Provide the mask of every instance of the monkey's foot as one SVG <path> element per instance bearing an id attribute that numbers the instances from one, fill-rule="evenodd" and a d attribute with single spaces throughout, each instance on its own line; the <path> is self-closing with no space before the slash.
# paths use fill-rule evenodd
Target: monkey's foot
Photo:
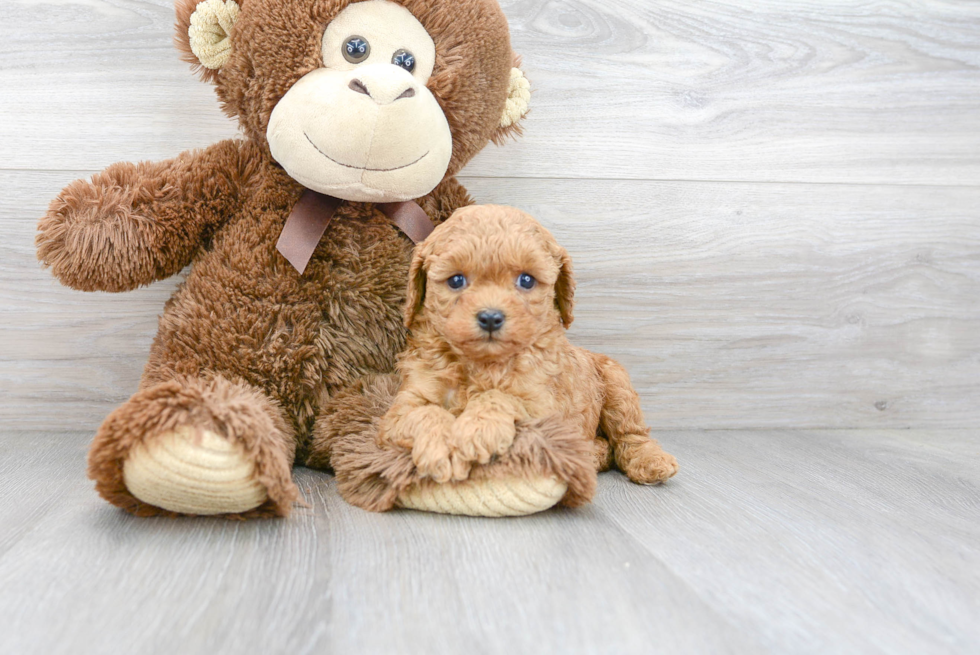
<path id="1" fill-rule="evenodd" d="M 413 485 L 398 495 L 396 504 L 401 507 L 418 510 L 440 513 L 488 517 L 522 516 L 546 510 L 557 504 L 565 496 L 569 484 L 553 476 L 535 476 L 518 478 L 495 478 L 441 483 L 425 480 Z"/>
<path id="2" fill-rule="evenodd" d="M 141 501 L 167 510 L 184 514 L 207 515 L 242 513 L 257 507 L 268 499 L 267 488 L 255 479 L 255 462 L 244 452 L 244 447 L 207 430 L 197 431 L 190 427 L 181 427 L 137 445 L 130 452 L 123 465 L 123 480 L 130 493 Z"/>
<path id="3" fill-rule="evenodd" d="M 296 444 L 278 406 L 257 389 L 213 375 L 210 379 L 186 378 L 165 381 L 139 391 L 107 417 L 97 432 L 89 453 L 89 477 L 96 481 L 96 490 L 108 501 L 139 516 L 188 514 L 193 515 L 223 515 L 235 517 L 286 516 L 299 495 L 290 473 Z"/>

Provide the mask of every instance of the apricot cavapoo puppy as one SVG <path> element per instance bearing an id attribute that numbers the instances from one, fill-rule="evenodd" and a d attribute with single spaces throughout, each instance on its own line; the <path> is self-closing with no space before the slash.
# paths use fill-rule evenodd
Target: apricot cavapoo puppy
<path id="1" fill-rule="evenodd" d="M 605 471 L 613 461 L 633 482 L 651 484 L 665 481 L 679 470 L 676 460 L 651 439 L 643 419 L 639 398 L 623 368 L 614 360 L 572 345 L 563 331 L 571 324 L 574 283 L 569 255 L 541 225 L 520 210 L 502 206 L 470 206 L 458 210 L 417 247 L 411 266 L 405 318 L 411 333 L 406 351 L 400 357 L 401 384 L 397 397 L 381 423 L 378 438 L 381 445 L 392 443 L 410 450 L 419 474 L 441 482 L 466 479 L 474 462 L 483 464 L 511 448 L 517 422 L 559 414 L 582 434 L 582 439 L 594 440 L 597 468 Z"/>

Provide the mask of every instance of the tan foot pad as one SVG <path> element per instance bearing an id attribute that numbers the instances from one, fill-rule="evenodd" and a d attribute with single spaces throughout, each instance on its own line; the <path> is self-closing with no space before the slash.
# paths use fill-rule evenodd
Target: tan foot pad
<path id="1" fill-rule="evenodd" d="M 125 485 L 131 494 L 143 502 L 168 510 L 185 514 L 208 515 L 245 512 L 262 504 L 267 498 L 266 488 L 254 478 L 255 467 L 253 461 L 245 455 L 243 447 L 206 430 L 196 439 L 194 429 L 185 427 L 152 439 L 149 444 L 141 444 L 132 450 L 124 464 L 123 477 Z"/>
<path id="2" fill-rule="evenodd" d="M 534 477 L 526 478 L 473 480 L 464 482 L 440 484 L 428 481 L 413 485 L 398 495 L 397 506 L 417 510 L 449 514 L 489 517 L 523 516 L 546 510 L 558 503 L 567 492 L 567 484 L 555 477 Z"/>

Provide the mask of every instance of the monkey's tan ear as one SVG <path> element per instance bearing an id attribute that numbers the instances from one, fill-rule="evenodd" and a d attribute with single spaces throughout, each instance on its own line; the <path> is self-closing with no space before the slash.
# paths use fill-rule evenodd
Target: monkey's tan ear
<path id="1" fill-rule="evenodd" d="M 520 68 L 514 66 L 511 70 L 508 88 L 508 94 L 503 115 L 500 122 L 500 127 L 506 128 L 516 123 L 529 112 L 530 92 L 530 84 Z"/>
<path id="2" fill-rule="evenodd" d="M 176 8 L 177 15 L 176 34 L 175 40 L 184 60 L 199 67 L 202 78 L 208 81 L 213 80 L 221 68 L 225 65 L 232 53 L 231 33 L 240 13 L 239 4 L 234 0 L 178 0 Z"/>
<path id="3" fill-rule="evenodd" d="M 519 136 L 521 132 L 520 121 L 528 113 L 531 93 L 529 82 L 519 67 L 520 61 L 519 57 L 514 55 L 514 65 L 511 69 L 508 87 L 508 94 L 498 128 L 495 132 L 493 138 L 494 142 L 500 144 L 507 136 Z"/>
<path id="4" fill-rule="evenodd" d="M 425 270 L 425 260 L 430 250 L 425 241 L 416 246 L 410 266 L 406 302 L 404 308 L 404 324 L 406 328 L 411 329 L 417 316 L 423 311 L 425 297 L 427 274 Z"/>
<path id="5" fill-rule="evenodd" d="M 558 258 L 560 268 L 558 278 L 555 284 L 555 302 L 560 314 L 562 325 L 567 329 L 573 321 L 574 294 L 576 285 L 573 274 L 571 257 L 564 248 L 559 247 Z"/>

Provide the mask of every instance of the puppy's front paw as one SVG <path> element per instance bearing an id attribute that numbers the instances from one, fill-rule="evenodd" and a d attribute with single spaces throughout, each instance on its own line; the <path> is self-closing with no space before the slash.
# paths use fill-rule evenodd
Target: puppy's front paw
<path id="1" fill-rule="evenodd" d="M 376 437 L 376 442 L 379 448 L 389 448 L 393 446 L 411 450 L 417 438 L 426 435 L 439 435 L 445 442 L 445 436 L 456 417 L 441 407 L 430 405 L 426 405 L 407 409 L 396 405 L 391 408 L 381 420 Z"/>
<path id="2" fill-rule="evenodd" d="M 412 448 L 412 458 L 420 477 L 428 477 L 439 483 L 448 482 L 453 476 L 453 467 L 450 448 L 444 433 L 430 433 L 416 436 Z"/>
<path id="3" fill-rule="evenodd" d="M 674 476 L 679 468 L 677 461 L 673 456 L 663 450 L 655 440 L 649 440 L 644 443 L 626 446 L 623 453 L 617 459 L 617 463 L 631 481 L 641 484 L 656 484 L 661 483 Z"/>
<path id="4" fill-rule="evenodd" d="M 474 462 L 464 457 L 457 451 L 451 451 L 452 481 L 464 481 L 468 479 Z"/>
<path id="5" fill-rule="evenodd" d="M 375 436 L 376 446 L 381 449 L 387 449 L 397 445 L 401 445 L 401 441 L 397 436 L 397 426 L 396 421 L 388 416 L 382 418 Z M 411 442 L 404 446 L 411 449 Z"/>
<path id="6" fill-rule="evenodd" d="M 512 418 L 496 417 L 490 418 L 472 414 L 464 413 L 454 421 L 450 431 L 450 444 L 455 455 L 463 461 L 487 464 L 493 456 L 505 454 L 513 443 L 516 433 L 516 421 Z"/>

